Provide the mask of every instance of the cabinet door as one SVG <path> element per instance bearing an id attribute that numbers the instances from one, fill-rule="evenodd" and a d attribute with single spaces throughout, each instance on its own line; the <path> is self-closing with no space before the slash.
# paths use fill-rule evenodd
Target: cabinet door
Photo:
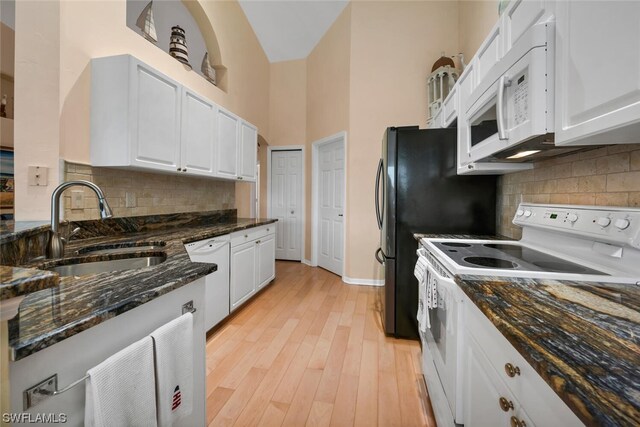
<path id="1" fill-rule="evenodd" d="M 530 427 L 532 424 L 521 408 L 519 404 L 508 391 L 486 359 L 475 340 L 467 333 L 468 338 L 465 342 L 466 346 L 465 379 L 464 423 L 465 427 L 479 427 L 510 426 L 511 417 L 516 417 L 520 420 L 526 419 L 526 425 Z M 505 411 L 501 406 L 500 399 L 505 399 L 504 402 L 513 406 Z"/>
<path id="2" fill-rule="evenodd" d="M 491 69 L 502 57 L 502 46 L 501 27 L 497 22 L 480 47 L 476 55 L 475 66 L 476 80 L 478 85 L 481 84 Z"/>
<path id="3" fill-rule="evenodd" d="M 211 102 L 184 88 L 182 102 L 181 151 L 180 164 L 184 173 L 210 176 L 214 175 L 214 161 L 216 118 L 217 106 Z"/>
<path id="4" fill-rule="evenodd" d="M 639 31 L 640 1 L 567 1 L 557 2 L 556 43 L 556 128 L 555 139 L 556 145 L 608 144 L 621 143 L 637 143 L 640 130 L 640 35 Z"/>
<path id="5" fill-rule="evenodd" d="M 219 107 L 217 114 L 217 134 L 215 163 L 216 165 L 215 172 L 217 176 L 236 179 L 237 175 L 237 163 L 239 132 L 239 121 L 238 117 Z"/>
<path id="6" fill-rule="evenodd" d="M 443 127 L 448 127 L 453 124 L 456 119 L 457 121 L 458 111 L 458 97 L 459 85 L 456 84 L 451 90 L 444 103 L 442 108 L 443 120 Z"/>
<path id="7" fill-rule="evenodd" d="M 244 121 L 242 121 L 240 125 L 240 142 L 238 158 L 238 178 L 245 180 L 255 181 L 256 177 L 257 151 L 257 128 L 250 124 Z"/>
<path id="8" fill-rule="evenodd" d="M 517 41 L 525 32 L 529 28 L 542 19 L 546 12 L 545 5 L 545 0 L 517 0 L 512 2 L 507 7 L 500 19 L 500 26 L 502 27 L 504 46 L 503 54 L 506 54 Z"/>
<path id="9" fill-rule="evenodd" d="M 234 310 L 255 293 L 257 280 L 256 269 L 256 245 L 253 241 L 231 248 L 230 267 L 231 267 L 230 280 L 230 311 Z"/>
<path id="10" fill-rule="evenodd" d="M 257 268 L 258 284 L 257 288 L 260 289 L 271 281 L 275 276 L 275 237 L 273 234 L 257 240 Z"/>
<path id="11" fill-rule="evenodd" d="M 179 165 L 180 147 L 179 143 L 180 131 L 180 114 L 181 86 L 157 72 L 136 61 L 133 61 L 132 94 L 131 102 L 133 103 L 131 123 L 132 157 L 132 164 L 136 166 L 176 172 Z"/>

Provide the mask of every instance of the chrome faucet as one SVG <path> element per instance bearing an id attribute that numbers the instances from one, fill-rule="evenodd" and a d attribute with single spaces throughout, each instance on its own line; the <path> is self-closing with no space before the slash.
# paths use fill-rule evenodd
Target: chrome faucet
<path id="1" fill-rule="evenodd" d="M 84 186 L 88 187 L 94 191 L 98 198 L 98 207 L 101 219 L 112 218 L 112 211 L 108 204 L 102 191 L 98 186 L 91 182 L 82 180 L 63 182 L 53 191 L 51 201 L 51 228 L 47 250 L 47 258 L 59 258 L 63 256 L 65 240 L 60 234 L 59 227 L 60 195 L 67 189 L 72 186 Z"/>

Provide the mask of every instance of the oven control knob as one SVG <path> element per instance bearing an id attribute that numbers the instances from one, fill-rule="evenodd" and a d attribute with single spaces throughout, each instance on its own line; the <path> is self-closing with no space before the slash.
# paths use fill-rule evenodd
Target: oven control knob
<path id="1" fill-rule="evenodd" d="M 521 209 L 518 209 L 516 213 L 517 218 L 518 217 L 521 217 L 524 213 L 525 212 Z"/>
<path id="2" fill-rule="evenodd" d="M 567 215 L 567 220 L 572 223 L 575 223 L 578 219 L 578 215 L 574 214 L 575 213 L 571 213 Z"/>
<path id="3" fill-rule="evenodd" d="M 524 216 L 528 218 L 529 217 L 533 214 L 532 213 L 530 210 L 527 210 L 524 212 Z"/>
<path id="4" fill-rule="evenodd" d="M 630 221 L 626 219 L 617 219 L 614 224 L 615 227 L 621 230 L 624 230 L 629 227 L 630 223 Z"/>
<path id="5" fill-rule="evenodd" d="M 611 222 L 611 219 L 608 217 L 599 217 L 597 220 L 597 224 L 603 228 L 609 226 Z"/>

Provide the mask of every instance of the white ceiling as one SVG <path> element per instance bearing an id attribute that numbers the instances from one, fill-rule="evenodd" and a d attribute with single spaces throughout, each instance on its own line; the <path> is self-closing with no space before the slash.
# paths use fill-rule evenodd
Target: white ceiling
<path id="1" fill-rule="evenodd" d="M 260 43 L 270 62 L 276 62 L 306 58 L 340 14 L 349 0 L 238 0 Z"/>

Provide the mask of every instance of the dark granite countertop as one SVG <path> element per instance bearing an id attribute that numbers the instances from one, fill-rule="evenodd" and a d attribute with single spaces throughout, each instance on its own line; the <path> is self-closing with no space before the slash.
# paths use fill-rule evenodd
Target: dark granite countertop
<path id="1" fill-rule="evenodd" d="M 588 425 L 640 425 L 640 286 L 600 283 L 462 275 L 455 278 L 457 284 L 485 315 L 584 423 Z M 447 235 L 420 235 L 420 237 L 443 238 Z M 474 236 L 464 236 L 464 238 L 485 238 Z"/>
<path id="2" fill-rule="evenodd" d="M 153 255 L 166 254 L 166 261 L 158 265 L 141 269 L 73 277 L 61 277 L 59 285 L 53 288 L 32 293 L 25 297 L 15 318 L 9 321 L 9 344 L 13 352 L 12 359 L 18 360 L 45 348 L 189 283 L 214 271 L 217 265 L 191 262 L 184 244 L 270 223 L 277 221 L 270 219 L 248 219 L 234 218 L 222 222 L 165 229 L 160 228 L 141 232 L 125 233 L 103 237 L 97 237 L 73 241 L 66 247 L 66 257 L 72 257 L 78 249 L 89 246 L 114 245 L 135 242 L 139 244 L 150 242 L 162 247 L 151 251 L 139 251 L 138 254 Z M 91 255 L 95 260 L 112 259 L 114 255 Z M 52 261 L 33 265 L 28 267 L 47 267 Z"/>
<path id="3" fill-rule="evenodd" d="M 45 271 L 33 268 L 25 268 L 4 266 L 0 266 L 0 301 L 1 301 L 57 286 L 59 282 L 59 278 L 57 274 L 49 271 Z"/>

